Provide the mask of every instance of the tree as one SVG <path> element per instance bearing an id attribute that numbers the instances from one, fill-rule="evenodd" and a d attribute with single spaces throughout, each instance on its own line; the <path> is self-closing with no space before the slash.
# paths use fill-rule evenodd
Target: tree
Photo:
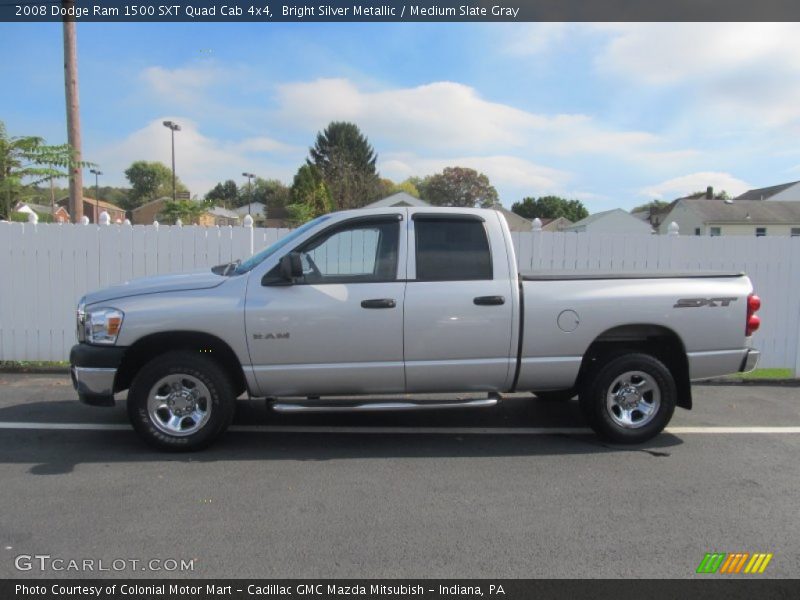
<path id="1" fill-rule="evenodd" d="M 399 183 L 396 183 L 389 179 L 381 178 L 379 182 L 379 197 L 384 198 L 397 193 L 404 192 L 416 198 L 420 198 L 420 194 L 414 182 L 409 178 Z"/>
<path id="2" fill-rule="evenodd" d="M 671 203 L 664 201 L 655 199 L 651 201 L 637 206 L 630 210 L 631 213 L 643 211 L 658 210 L 666 207 Z"/>
<path id="3" fill-rule="evenodd" d="M 332 211 L 334 206 L 330 191 L 318 169 L 312 165 L 307 164 L 300 167 L 294 178 L 290 193 L 290 203 L 287 207 L 290 220 L 297 225 Z"/>
<path id="4" fill-rule="evenodd" d="M 379 179 L 375 167 L 377 156 L 367 139 L 355 124 L 344 122 L 331 122 L 323 132 L 318 133 L 315 144 L 309 151 L 310 157 L 306 164 L 315 166 L 319 170 L 337 209 L 357 208 L 363 206 L 376 199 L 379 193 Z"/>
<path id="5" fill-rule="evenodd" d="M 417 185 L 422 199 L 434 205 L 443 206 L 468 207 L 480 207 L 489 208 L 499 201 L 497 190 L 491 185 L 487 176 L 473 169 L 460 167 L 446 167 L 442 173 L 427 177 Z"/>
<path id="6" fill-rule="evenodd" d="M 210 209 L 213 205 L 212 201 L 199 202 L 191 200 L 183 200 L 171 201 L 165 202 L 164 207 L 159 215 L 160 220 L 168 224 L 175 224 L 179 218 L 183 224 L 196 224 L 203 213 Z"/>
<path id="7" fill-rule="evenodd" d="M 9 136 L 4 123 L 0 120 L 0 218 L 8 219 L 13 211 L 14 207 L 33 186 L 53 178 L 69 177 L 69 170 L 76 167 L 92 166 L 91 163 L 75 162 L 73 152 L 69 145 L 47 145 L 42 138 L 34 136 L 13 137 Z"/>
<path id="8" fill-rule="evenodd" d="M 285 208 L 290 202 L 290 188 L 280 181 L 275 179 L 267 179 L 257 178 L 253 183 L 252 194 L 253 202 L 261 202 L 266 206 L 267 216 L 279 214 L 283 214 Z M 251 201 L 247 187 L 240 188 L 240 205 L 245 205 Z"/>
<path id="9" fill-rule="evenodd" d="M 172 197 L 172 172 L 170 168 L 159 162 L 135 161 L 124 173 L 131 185 L 131 190 L 125 208 L 131 210 L 145 203 L 160 197 Z M 186 186 L 176 178 L 176 191 L 187 192 Z"/>
<path id="10" fill-rule="evenodd" d="M 239 196 L 239 190 L 235 182 L 229 179 L 224 182 L 220 182 L 205 195 L 205 199 L 227 208 L 235 207 L 240 205 Z"/>
<path id="11" fill-rule="evenodd" d="M 535 199 L 531 197 L 524 198 L 521 202 L 517 202 L 512 205 L 512 212 L 529 219 L 538 218 L 548 218 L 552 219 L 564 217 L 575 223 L 590 214 L 581 201 L 576 199 L 569 200 L 556 196 L 543 196 Z"/>

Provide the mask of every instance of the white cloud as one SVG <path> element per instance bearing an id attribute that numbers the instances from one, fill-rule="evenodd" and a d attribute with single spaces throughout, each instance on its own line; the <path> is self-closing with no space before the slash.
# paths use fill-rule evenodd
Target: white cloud
<path id="1" fill-rule="evenodd" d="M 287 149 L 293 148 L 269 138 L 252 138 L 240 140 L 219 140 L 203 135 L 194 121 L 181 116 L 164 116 L 149 123 L 120 142 L 101 150 L 98 155 L 103 156 L 104 171 L 121 174 L 135 160 L 159 161 L 166 165 L 171 165 L 171 147 L 169 131 L 161 124 L 165 120 L 172 120 L 181 124 L 181 130 L 175 134 L 176 171 L 178 176 L 189 188 L 192 193 L 201 196 L 218 182 L 227 179 L 239 180 L 239 174 L 245 171 L 253 172 L 266 179 L 277 178 L 285 181 L 290 180 L 298 163 L 302 160 L 303 150 L 299 150 L 297 156 L 287 156 Z"/>
<path id="2" fill-rule="evenodd" d="M 713 186 L 715 192 L 725 191 L 734 197 L 750 189 L 750 185 L 728 173 L 720 172 L 697 172 L 670 179 L 641 189 L 640 194 L 649 198 L 672 200 L 678 197 L 682 197 L 697 191 L 705 190 L 709 186 Z"/>
<path id="3" fill-rule="evenodd" d="M 694 154 L 692 150 L 670 150 L 661 136 L 645 131 L 620 131 L 604 126 L 589 116 L 580 114 L 542 115 L 484 99 L 474 88 L 456 82 L 436 82 L 414 87 L 375 91 L 363 90 L 347 79 L 320 79 L 312 81 L 280 85 L 278 89 L 279 114 L 284 119 L 311 130 L 318 130 L 334 119 L 355 121 L 372 139 L 377 138 L 408 147 L 441 151 L 499 154 L 522 148 L 531 148 L 561 155 L 592 154 L 611 155 L 634 161 L 663 160 L 678 161 Z"/>
<path id="4" fill-rule="evenodd" d="M 569 24 L 565 23 L 544 22 L 540 23 L 498 23 L 493 25 L 499 38 L 503 40 L 503 48 L 508 54 L 524 56 L 540 55 L 551 50 L 566 38 L 568 32 Z"/>
<path id="5" fill-rule="evenodd" d="M 220 85 L 229 80 L 231 75 L 229 71 L 215 64 L 206 63 L 196 65 L 172 69 L 165 68 L 160 66 L 151 66 L 142 71 L 141 78 L 146 86 L 159 98 L 173 102 L 184 104 L 194 103 L 206 93 L 208 89 L 216 85 Z"/>
<path id="6" fill-rule="evenodd" d="M 758 118 L 759 122 L 775 126 L 800 118 L 800 80 L 796 77 L 800 66 L 800 23 L 662 23 L 650 24 L 625 24 L 593 26 L 611 35 L 609 41 L 595 61 L 601 72 L 625 78 L 638 85 L 655 86 L 685 86 L 688 92 L 673 92 L 682 103 L 694 101 L 697 107 L 717 116 L 739 119 L 744 115 Z"/>
<path id="7" fill-rule="evenodd" d="M 411 176 L 423 176 L 437 173 L 449 166 L 460 166 L 474 169 L 487 175 L 494 186 L 523 191 L 527 194 L 546 194 L 562 190 L 572 177 L 569 173 L 537 164 L 522 158 L 506 155 L 476 156 L 456 156 L 449 158 L 424 158 L 409 154 L 389 154 L 379 165 L 382 174 L 398 181 Z"/>

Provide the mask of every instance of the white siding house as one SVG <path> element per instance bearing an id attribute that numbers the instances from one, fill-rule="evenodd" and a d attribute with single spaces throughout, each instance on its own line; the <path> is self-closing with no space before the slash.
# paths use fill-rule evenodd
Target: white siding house
<path id="1" fill-rule="evenodd" d="M 679 199 L 665 217 L 659 227 L 659 233 L 667 234 L 670 223 L 675 222 L 679 227 L 680 235 L 706 235 L 793 236 L 800 236 L 800 202 L 757 200 Z"/>
<path id="2" fill-rule="evenodd" d="M 633 216 L 623 209 L 615 209 L 606 211 L 593 214 L 564 228 L 564 231 L 571 232 L 610 233 L 634 233 L 647 234 L 652 233 L 652 229 L 649 223 Z"/>

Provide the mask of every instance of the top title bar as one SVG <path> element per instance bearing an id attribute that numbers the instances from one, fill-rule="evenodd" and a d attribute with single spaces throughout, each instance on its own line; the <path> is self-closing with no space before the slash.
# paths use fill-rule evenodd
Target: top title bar
<path id="1" fill-rule="evenodd" d="M 476 0 L 411 2 L 356 0 L 280 0 L 77 0 L 73 2 L 62 2 L 27 0 L 0 0 L 0 22 L 36 22 L 70 20 L 93 22 L 335 22 L 605 22 L 681 21 L 704 22 L 768 21 L 800 21 L 800 2 L 793 0 L 664 0 L 656 2 L 643 0 Z"/>

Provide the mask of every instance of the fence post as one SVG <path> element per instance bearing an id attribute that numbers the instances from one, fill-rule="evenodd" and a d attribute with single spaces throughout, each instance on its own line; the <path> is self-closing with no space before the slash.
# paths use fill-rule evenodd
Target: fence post
<path id="1" fill-rule="evenodd" d="M 254 253 L 254 229 L 253 225 L 254 221 L 251 215 L 249 214 L 244 217 L 243 224 L 245 228 L 249 230 L 249 250 L 251 257 Z"/>
<path id="2" fill-rule="evenodd" d="M 537 260 L 541 260 L 543 237 L 542 220 L 537 217 L 532 221 L 531 238 L 531 269 L 536 271 Z M 539 266 L 541 266 L 541 262 L 538 262 Z"/>
<path id="3" fill-rule="evenodd" d="M 104 210 L 100 213 L 99 218 L 98 220 L 100 225 L 109 226 L 111 221 L 110 216 L 108 212 Z"/>
<path id="4" fill-rule="evenodd" d="M 80 222 L 81 224 L 85 226 L 89 224 L 90 221 L 89 220 L 88 216 L 85 215 L 81 217 Z"/>
<path id="5" fill-rule="evenodd" d="M 668 235 L 673 236 L 678 236 L 679 234 L 679 227 L 677 223 L 673 221 L 669 224 L 668 229 Z"/>
<path id="6" fill-rule="evenodd" d="M 35 225 L 37 224 L 39 219 L 38 215 L 34 212 L 32 212 L 28 214 L 28 219 L 27 219 L 29 223 Z"/>

